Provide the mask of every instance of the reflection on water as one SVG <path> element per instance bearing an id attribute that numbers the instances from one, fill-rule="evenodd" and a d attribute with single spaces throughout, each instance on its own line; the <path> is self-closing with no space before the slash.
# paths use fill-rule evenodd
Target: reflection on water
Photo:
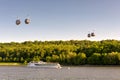
<path id="1" fill-rule="evenodd" d="M 42 68 L 29 68 L 25 66 L 0 66 L 0 80 L 120 80 L 120 67 L 63 67 L 62 69 L 58 69 Z"/>

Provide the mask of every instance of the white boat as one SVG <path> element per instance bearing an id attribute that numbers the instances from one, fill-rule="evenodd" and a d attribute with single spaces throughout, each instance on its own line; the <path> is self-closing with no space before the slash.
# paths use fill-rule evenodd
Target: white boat
<path id="1" fill-rule="evenodd" d="M 50 63 L 41 61 L 37 62 L 31 61 L 33 62 L 29 62 L 27 66 L 30 67 L 35 67 L 48 68 L 62 68 L 59 63 Z"/>

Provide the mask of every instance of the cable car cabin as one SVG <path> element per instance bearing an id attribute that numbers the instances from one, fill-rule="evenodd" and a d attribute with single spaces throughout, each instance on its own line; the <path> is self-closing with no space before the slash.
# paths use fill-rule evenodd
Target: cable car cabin
<path id="1" fill-rule="evenodd" d="M 16 20 L 16 25 L 18 25 L 22 22 L 19 20 L 20 19 Z"/>
<path id="2" fill-rule="evenodd" d="M 90 33 L 87 35 L 89 39 L 91 37 Z"/>
<path id="3" fill-rule="evenodd" d="M 93 38 L 95 36 L 94 32 L 92 32 L 91 35 Z"/>
<path id="4" fill-rule="evenodd" d="M 25 19 L 25 24 L 29 24 L 30 23 L 30 19 Z"/>

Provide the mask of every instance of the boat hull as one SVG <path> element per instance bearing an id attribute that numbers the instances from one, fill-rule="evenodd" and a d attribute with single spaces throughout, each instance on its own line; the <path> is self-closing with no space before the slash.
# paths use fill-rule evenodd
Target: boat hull
<path id="1" fill-rule="evenodd" d="M 30 63 L 32 62 L 28 63 L 27 67 L 28 66 L 29 67 L 33 67 L 46 68 L 63 68 L 59 65 L 61 64 L 55 63 L 41 63 L 37 62 L 39 63 L 32 63 L 34 62 Z"/>

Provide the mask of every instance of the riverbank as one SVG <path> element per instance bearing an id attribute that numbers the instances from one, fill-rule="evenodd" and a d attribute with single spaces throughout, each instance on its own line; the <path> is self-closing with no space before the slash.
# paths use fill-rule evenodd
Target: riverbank
<path id="1" fill-rule="evenodd" d="M 5 63 L 7 62 L 0 62 L 0 66 L 24 66 L 26 64 L 20 63 L 13 62 L 7 63 L 9 62 Z"/>
<path id="2" fill-rule="evenodd" d="M 84 65 L 62 65 L 60 66 L 69 67 L 120 67 L 120 65 L 92 65 L 86 64 Z"/>
<path id="3" fill-rule="evenodd" d="M 63 66 L 76 67 L 120 67 L 120 65 L 60 65 Z M 11 62 L 0 62 L 0 66 L 25 66 L 27 65 L 23 63 Z"/>

